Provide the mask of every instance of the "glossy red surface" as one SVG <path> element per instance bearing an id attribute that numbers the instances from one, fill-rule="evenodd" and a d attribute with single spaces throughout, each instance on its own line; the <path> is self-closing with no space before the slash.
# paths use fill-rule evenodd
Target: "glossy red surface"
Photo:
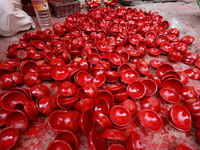
<path id="1" fill-rule="evenodd" d="M 158 131 L 162 130 L 163 126 L 163 121 L 159 114 L 152 110 L 148 109 L 143 109 L 145 110 L 141 110 L 139 113 L 139 120 L 142 125 L 148 130 L 152 132 L 160 132 Z"/>
<path id="2" fill-rule="evenodd" d="M 124 70 L 121 74 L 120 78 L 121 78 L 122 83 L 129 84 L 135 81 L 139 78 L 139 75 L 137 71 L 132 69 L 126 69 L 128 70 Z"/>
<path id="3" fill-rule="evenodd" d="M 0 145 L 1 149 L 6 150 L 11 149 L 17 142 L 19 138 L 19 134 L 20 135 L 18 130 L 16 128 L 8 127 L 6 129 L 5 127 L 2 131 L 1 129 L 0 136 L 0 141 L 1 139 Z"/>
<path id="4" fill-rule="evenodd" d="M 18 129 L 20 133 L 25 131 L 28 127 L 29 123 L 27 116 L 22 111 L 18 110 L 15 110 L 8 114 L 7 118 L 6 116 L 6 121 L 5 123 L 6 127 L 10 127 Z"/>
<path id="5" fill-rule="evenodd" d="M 164 88 L 163 88 L 159 90 L 159 93 L 163 100 L 164 100 L 169 103 L 179 103 L 181 99 L 180 98 L 179 94 L 172 90 Z"/>
<path id="6" fill-rule="evenodd" d="M 129 94 L 129 96 L 133 99 L 137 99 L 135 100 L 143 98 L 145 95 L 146 91 L 145 87 L 143 83 L 139 81 L 134 81 L 136 82 L 132 82 L 132 83 L 128 85 L 127 90 Z"/>
<path id="7" fill-rule="evenodd" d="M 98 111 L 94 111 L 93 114 L 93 119 L 95 123 L 95 124 L 99 129 L 104 130 L 108 128 L 112 128 L 113 126 L 113 125 L 110 118 L 109 118 L 105 115 L 102 113 Z"/>
<path id="8" fill-rule="evenodd" d="M 175 104 L 177 105 L 173 105 L 170 109 L 169 114 L 169 116 L 174 125 L 176 125 L 178 128 L 185 129 L 189 128 L 191 125 L 191 116 L 188 110 L 187 109 L 187 108 L 180 104 Z"/>
<path id="9" fill-rule="evenodd" d="M 128 100 L 131 97 L 126 85 L 120 81 L 120 76 L 124 70 L 131 69 L 139 71 L 138 81 L 153 79 L 160 89 L 168 79 L 178 79 L 182 82 L 183 86 L 194 86 L 197 93 L 199 92 L 198 81 L 200 76 L 197 68 L 191 69 L 192 65 L 197 61 L 199 56 L 197 51 L 198 45 L 195 40 L 193 45 L 188 46 L 188 41 L 195 38 L 190 36 L 179 41 L 184 35 L 177 36 L 181 33 L 177 28 L 169 29 L 169 22 L 164 20 L 162 16 L 156 12 L 138 10 L 133 8 L 127 8 L 119 5 L 116 9 L 113 7 L 106 7 L 88 10 L 90 13 L 82 13 L 78 12 L 67 16 L 65 22 L 54 23 L 53 30 L 47 29 L 44 31 L 37 31 L 33 33 L 27 33 L 21 37 L 18 43 L 10 45 L 7 51 L 7 57 L 17 59 L 4 63 L 6 59 L 4 51 L 1 53 L 2 59 L 0 63 L 0 87 L 8 93 L 11 91 L 19 91 L 25 95 L 26 100 L 21 103 L 17 100 L 8 102 L 8 108 L 10 103 L 17 103 L 12 110 L 22 110 L 28 117 L 31 121 L 28 129 L 21 134 L 19 141 L 13 149 L 46 149 L 49 143 L 53 141 L 56 133 L 64 130 L 69 129 L 75 132 L 81 149 L 89 149 L 88 146 L 92 149 L 106 149 L 115 142 L 122 144 L 126 149 L 175 149 L 178 144 L 185 143 L 197 149 L 199 145 L 195 139 L 195 127 L 190 126 L 185 129 L 176 126 L 170 117 L 168 119 L 168 111 L 172 105 L 162 100 L 160 96 L 156 93 L 151 97 L 157 99 L 161 105 L 159 113 L 163 120 L 164 127 L 160 132 L 156 133 L 147 132 L 139 123 L 137 111 L 141 111 L 140 103 L 139 99 Z M 103 142 L 99 142 L 96 138 L 101 139 L 101 132 L 106 133 L 101 129 L 102 119 L 110 119 L 108 108 L 119 105 L 128 109 L 131 116 L 131 122 L 127 125 L 121 126 L 109 123 L 109 128 L 116 129 L 123 132 L 126 137 L 126 141 L 123 141 L 123 136 L 116 132 L 112 131 L 122 141 L 114 140 L 107 140 Z M 165 10 L 172 12 L 167 15 L 169 18 L 174 14 L 171 26 L 175 23 L 185 25 L 184 32 L 191 30 L 193 34 L 193 28 L 198 31 L 198 29 L 185 23 L 185 18 L 190 17 L 192 23 L 195 19 L 191 19 L 197 16 L 195 9 L 193 9 L 193 16 L 182 15 L 184 11 L 189 13 L 194 3 L 189 3 L 187 5 L 181 5 L 181 9 L 175 7 L 180 2 L 167 4 L 162 6 L 172 5 Z M 25 85 L 16 84 L 11 75 L 16 71 L 25 75 L 23 72 L 27 71 L 26 75 L 33 72 L 38 74 L 38 79 L 35 84 L 45 85 L 48 89 L 47 96 L 41 88 L 36 89 L 37 95 L 32 94 L 33 90 L 29 91 Z M 180 76 L 174 71 L 168 71 L 160 78 L 155 75 L 155 70 L 149 66 L 149 62 L 153 59 L 152 54 L 157 55 L 157 60 L 177 62 L 172 64 L 175 70 L 185 71 L 186 76 L 182 74 Z M 194 101 L 189 105 L 186 97 L 190 98 L 190 95 L 185 94 L 178 88 L 181 92 L 178 93 L 182 103 L 185 103 L 190 111 L 193 121 L 197 120 L 200 116 L 198 102 Z M 68 76 L 62 81 L 54 81 L 52 74 L 53 70 L 59 66 L 67 70 Z M 87 72 L 91 78 L 87 85 L 81 86 L 76 75 L 82 71 Z M 52 111 L 57 112 L 56 109 L 67 110 L 62 112 L 65 118 L 58 114 L 51 118 L 51 129 L 47 125 L 47 119 L 42 113 L 49 115 Z M 95 126 L 99 133 L 95 135 L 95 141 L 92 137 L 95 146 L 87 145 L 86 140 L 90 131 Z M 99 102 L 105 102 L 97 108 L 106 107 L 101 116 L 93 110 Z M 1 37 L 3 45 L 1 49 L 6 49 L 6 44 L 17 40 L 18 39 L 10 36 L 11 42 Z M 93 86 L 94 77 L 100 74 L 103 75 L 101 81 L 96 80 L 97 84 Z M 92 54 L 101 56 L 93 57 L 93 65 L 89 59 Z M 113 138 L 111 132 L 108 132 L 106 139 Z M 162 54 L 148 53 L 152 49 Z M 36 70 L 30 63 L 30 58 L 36 65 Z M 80 75 L 80 80 L 85 82 L 84 76 Z M 4 94 L 0 94 L 0 106 Z M 129 37 L 133 37 L 133 41 L 129 41 Z M 38 45 L 34 45 L 38 41 L 42 41 Z M 171 87 L 167 85 L 170 90 L 172 86 L 176 87 L 173 83 Z M 182 62 L 178 61 L 184 55 Z M 196 131 L 196 138 L 198 139 L 199 135 Z M 150 104 L 157 104 L 150 100 Z M 147 3 L 141 6 L 146 8 Z M 75 87 L 70 87 L 72 82 Z M 89 103 L 87 103 L 85 99 L 89 99 Z M 94 97 L 93 103 L 89 104 Z M 62 76 L 56 73 L 57 77 Z M 196 40 L 198 36 L 194 34 Z M 134 134 L 134 129 L 138 134 Z M 98 145 L 100 143 L 106 147 Z M 196 93 L 189 90 L 192 94 Z M 136 5 L 137 8 L 142 5 Z M 187 76 L 190 76 L 189 82 Z M 157 3 L 153 3 L 152 7 Z M 41 98 L 40 95 L 45 94 Z M 64 148 L 70 147 L 69 145 Z"/>
<path id="10" fill-rule="evenodd" d="M 102 138 L 111 140 L 126 141 L 127 139 L 127 138 L 121 130 L 117 129 L 105 129 L 101 134 L 101 136 Z"/>
<path id="11" fill-rule="evenodd" d="M 49 145 L 47 149 L 48 150 L 58 150 L 56 149 L 63 150 L 72 150 L 71 146 L 69 146 L 71 145 L 61 140 L 56 140 L 51 143 Z"/>
<path id="12" fill-rule="evenodd" d="M 106 141 L 102 138 L 100 136 L 101 132 L 98 130 L 94 128 L 90 131 L 88 141 L 88 145 L 89 149 L 93 150 L 97 149 L 95 150 L 106 150 L 107 148 Z"/>
<path id="13" fill-rule="evenodd" d="M 156 98 L 152 97 L 145 97 L 144 99 L 140 101 L 140 105 L 142 109 L 150 109 L 154 111 L 159 112 L 161 110 L 161 106 L 160 103 Z"/>
<path id="14" fill-rule="evenodd" d="M 120 106 L 113 106 L 110 111 L 110 115 L 109 113 L 110 118 L 114 125 L 115 124 L 117 126 L 124 126 L 128 125 L 131 121 L 131 115 L 128 109 L 125 108 L 127 107 L 122 106 L 118 105 Z"/>

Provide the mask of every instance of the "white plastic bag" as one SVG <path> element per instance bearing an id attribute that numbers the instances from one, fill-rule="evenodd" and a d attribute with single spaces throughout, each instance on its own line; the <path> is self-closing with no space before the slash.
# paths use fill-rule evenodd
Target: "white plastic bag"
<path id="1" fill-rule="evenodd" d="M 22 7 L 20 1 L 22 0 L 0 0 L 0 36 L 11 36 L 15 34 L 20 31 L 29 30 L 31 27 L 36 28 L 36 26 L 31 17 L 25 13 L 22 9 Z"/>

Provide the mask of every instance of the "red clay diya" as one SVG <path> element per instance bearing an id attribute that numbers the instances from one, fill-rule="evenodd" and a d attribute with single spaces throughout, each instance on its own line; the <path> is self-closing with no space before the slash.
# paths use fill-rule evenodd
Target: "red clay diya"
<path id="1" fill-rule="evenodd" d="M 127 139 L 127 138 L 124 134 L 122 130 L 116 129 L 105 129 L 101 134 L 100 138 L 101 137 L 105 139 L 111 140 L 126 141 Z"/>
<path id="2" fill-rule="evenodd" d="M 127 84 L 129 84 L 135 81 L 139 78 L 139 75 L 137 71 L 132 69 L 126 69 L 128 70 L 124 70 L 121 74 L 120 76 L 122 83 Z"/>
<path id="3" fill-rule="evenodd" d="M 15 110 L 11 112 L 11 114 L 10 112 L 6 118 L 6 124 L 5 122 L 6 127 L 12 127 L 18 129 L 20 133 L 24 132 L 28 127 L 29 121 L 27 117 L 22 111 L 18 110 Z"/>
<path id="4" fill-rule="evenodd" d="M 107 148 L 107 147 L 105 139 L 104 139 L 100 137 L 101 133 L 100 131 L 95 128 L 94 128 L 90 131 L 88 141 L 88 145 L 89 149 L 93 150 L 97 149 L 106 150 Z"/>
<path id="5" fill-rule="evenodd" d="M 170 110 L 169 113 L 170 120 L 172 121 L 174 125 L 181 129 L 186 129 L 190 127 L 191 125 L 191 116 L 189 112 L 186 107 L 182 106 L 184 105 L 177 104 L 175 105 L 173 105 Z"/>
<path id="6" fill-rule="evenodd" d="M 8 91 L 7 93 L 2 96 L 1 104 L 4 109 L 8 111 L 13 111 L 18 105 L 22 105 L 24 101 L 28 100 L 27 99 L 26 95 L 23 93 L 19 91 Z"/>
<path id="7" fill-rule="evenodd" d="M 132 99 L 136 99 L 136 100 L 140 99 L 144 97 L 146 92 L 146 89 L 143 83 L 139 81 L 134 81 L 136 82 L 132 82 L 132 83 L 128 85 L 127 90 L 129 94 L 129 95 Z"/>
<path id="8" fill-rule="evenodd" d="M 158 76 L 158 77 L 162 77 L 164 74 L 165 73 L 170 70 L 174 70 L 173 66 L 169 64 L 164 63 L 164 64 L 159 65 L 157 69 L 156 68 L 156 72 Z"/>
<path id="9" fill-rule="evenodd" d="M 163 100 L 164 100 L 169 103 L 179 103 L 181 99 L 180 98 L 179 94 L 176 92 L 170 89 L 163 88 L 159 90 L 159 93 Z"/>
<path id="10" fill-rule="evenodd" d="M 107 116 L 108 116 L 108 115 L 110 111 L 110 106 L 108 102 L 104 99 L 99 99 L 96 103 L 94 107 L 94 111 L 98 111 L 103 114 Z"/>
<path id="11" fill-rule="evenodd" d="M 78 147 L 78 141 L 76 135 L 72 132 L 68 130 L 65 130 L 61 132 L 56 135 L 55 140 L 59 140 L 63 141 L 67 143 L 71 146 L 72 149 L 77 149 Z"/>
<path id="12" fill-rule="evenodd" d="M 152 132 L 159 132 L 163 127 L 163 123 L 162 119 L 158 113 L 152 110 L 148 109 L 143 109 L 145 110 L 141 110 L 139 113 L 139 120 L 142 125 L 148 130 Z"/>
<path id="13" fill-rule="evenodd" d="M 92 117 L 93 117 L 93 111 L 91 110 L 87 110 L 83 112 L 80 117 L 79 122 L 80 127 L 83 133 L 86 133 L 84 134 L 89 135 L 92 129 L 94 129 L 95 125 L 94 125 Z"/>
<path id="14" fill-rule="evenodd" d="M 161 108 L 160 102 L 155 98 L 153 97 L 145 97 L 144 99 L 140 101 L 141 108 L 144 109 L 150 109 L 154 111 L 159 112 Z"/>
<path id="15" fill-rule="evenodd" d="M 3 129 L 2 129 L 0 133 L 0 141 L 1 141 L 0 145 L 1 149 L 6 150 L 11 149 L 17 142 L 19 138 L 20 133 L 19 133 L 18 129 L 11 127 L 7 127 Z"/>
<path id="16" fill-rule="evenodd" d="M 104 130 L 108 128 L 112 128 L 113 126 L 113 125 L 111 121 L 107 116 L 102 113 L 98 111 L 94 111 L 93 114 L 93 119 L 95 123 L 95 124 L 99 129 Z"/>
<path id="17" fill-rule="evenodd" d="M 66 81 L 62 82 L 62 83 L 58 88 L 58 93 L 62 96 L 67 97 L 71 97 L 72 96 L 77 92 L 78 88 L 76 85 L 76 84 L 73 83 L 68 81 Z"/>
<path id="18" fill-rule="evenodd" d="M 110 113 L 109 115 L 111 120 L 113 123 L 114 124 L 117 126 L 123 127 L 121 126 L 127 126 L 131 121 L 131 115 L 128 109 L 127 109 L 123 106 L 117 105 L 119 106 L 115 106 L 111 108 Z"/>
<path id="19" fill-rule="evenodd" d="M 142 82 L 146 90 L 145 95 L 146 96 L 150 96 L 154 95 L 157 91 L 158 87 L 157 88 L 157 83 L 154 81 L 150 79 L 144 79 Z"/>

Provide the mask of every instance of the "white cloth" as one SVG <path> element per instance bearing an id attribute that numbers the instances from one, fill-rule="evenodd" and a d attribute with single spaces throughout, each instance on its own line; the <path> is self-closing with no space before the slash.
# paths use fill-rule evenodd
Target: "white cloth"
<path id="1" fill-rule="evenodd" d="M 20 31 L 29 30 L 31 27 L 36 28 L 36 26 L 31 17 L 22 10 L 21 0 L 0 0 L 0 36 L 11 36 L 15 34 Z"/>

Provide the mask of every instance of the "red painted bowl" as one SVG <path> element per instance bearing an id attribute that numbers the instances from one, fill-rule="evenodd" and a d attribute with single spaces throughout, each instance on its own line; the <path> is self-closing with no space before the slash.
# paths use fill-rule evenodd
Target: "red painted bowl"
<path id="1" fill-rule="evenodd" d="M 163 88 L 159 90 L 159 93 L 163 100 L 164 99 L 166 102 L 174 104 L 175 103 L 179 103 L 181 99 L 180 98 L 179 94 L 174 91 L 170 89 Z"/>
<path id="2" fill-rule="evenodd" d="M 5 124 L 6 120 L 7 117 L 10 112 L 2 108 L 0 108 L 0 127 L 1 127 Z"/>
<path id="3" fill-rule="evenodd" d="M 148 76 L 150 74 L 149 65 L 145 60 L 141 60 L 143 61 L 138 62 L 136 66 L 137 66 L 137 69 L 141 75 L 146 76 Z"/>
<path id="4" fill-rule="evenodd" d="M 81 115 L 81 113 L 75 110 L 69 110 L 65 112 L 63 116 L 63 120 L 62 127 L 63 125 L 64 129 L 69 130 L 75 133 L 77 133 L 79 131 L 80 127 L 79 123 L 79 119 Z"/>
<path id="5" fill-rule="evenodd" d="M 108 115 L 110 111 L 110 106 L 108 102 L 109 101 L 107 101 L 104 99 L 99 99 L 96 103 L 94 107 L 94 111 L 97 111 L 107 116 L 108 116 Z"/>
<path id="6" fill-rule="evenodd" d="M 131 115 L 128 109 L 127 109 L 123 106 L 117 105 L 119 106 L 115 106 L 111 108 L 110 113 L 109 115 L 111 120 L 113 123 L 114 124 L 117 126 L 127 126 L 131 121 Z"/>
<path id="7" fill-rule="evenodd" d="M 142 82 L 146 89 L 145 97 L 146 96 L 150 96 L 154 95 L 157 91 L 158 87 L 156 82 L 154 80 L 150 79 L 144 79 Z"/>
<path id="8" fill-rule="evenodd" d="M 153 74 L 150 74 L 148 77 L 148 79 L 151 79 L 156 82 L 158 87 L 161 88 L 162 86 L 162 84 L 159 77 Z"/>
<path id="9" fill-rule="evenodd" d="M 93 115 L 93 111 L 91 110 L 87 110 L 85 111 L 81 114 L 81 115 L 79 119 L 79 124 L 82 131 L 84 133 L 87 135 L 89 135 L 90 132 L 95 126 L 93 122 L 93 118 L 92 120 Z"/>
<path id="10" fill-rule="evenodd" d="M 160 102 L 155 98 L 153 97 L 145 97 L 144 99 L 140 101 L 140 105 L 142 109 L 150 109 L 156 112 L 159 112 L 161 108 Z"/>
<path id="11" fill-rule="evenodd" d="M 161 54 L 161 50 L 156 48 L 148 48 L 148 52 L 150 56 L 155 57 L 160 55 Z"/>
<path id="12" fill-rule="evenodd" d="M 130 112 L 131 117 L 135 116 L 137 114 L 138 108 L 137 104 L 132 100 L 128 99 L 124 101 L 120 104 L 123 106 Z"/>
<path id="13" fill-rule="evenodd" d="M 139 113 L 139 120 L 142 125 L 148 130 L 152 132 L 159 132 L 163 127 L 163 123 L 162 119 L 158 113 L 152 110 L 148 109 L 143 109 L 145 110 L 141 110 Z"/>
<path id="14" fill-rule="evenodd" d="M 96 95 L 95 94 L 98 90 L 94 85 L 90 84 L 83 86 L 83 89 L 86 94 L 91 98 L 92 98 Z"/>
<path id="15" fill-rule="evenodd" d="M 129 94 L 126 90 L 125 92 L 115 93 L 114 95 L 115 101 L 120 102 L 128 99 L 128 96 Z"/>
<path id="16" fill-rule="evenodd" d="M 170 110 L 169 113 L 169 117 L 171 121 L 172 121 L 174 125 L 181 129 L 188 129 L 191 125 L 191 115 L 190 113 L 185 106 L 178 104 L 174 105 L 173 105 Z"/>
<path id="17" fill-rule="evenodd" d="M 112 93 L 113 93 L 113 94 L 122 92 L 126 91 L 126 89 L 124 85 L 123 84 L 119 84 L 115 83 L 116 84 L 112 84 L 108 86 L 107 87 L 106 89 Z"/>
<path id="18" fill-rule="evenodd" d="M 6 124 L 5 122 L 6 127 L 12 127 L 18 129 L 20 133 L 21 131 L 21 133 L 24 132 L 28 127 L 29 121 L 26 115 L 26 113 L 25 115 L 22 111 L 18 110 L 15 110 L 11 112 L 11 114 L 10 112 L 6 118 Z"/>
<path id="19" fill-rule="evenodd" d="M 179 79 L 173 78 L 168 78 L 170 79 L 165 79 L 167 80 L 163 81 L 162 87 L 163 85 L 163 88 L 169 89 L 175 91 L 173 92 L 181 93 L 183 89 L 183 85 L 181 81 Z"/>
<path id="20" fill-rule="evenodd" d="M 52 69 L 51 76 L 54 80 L 63 80 L 67 78 L 68 76 L 68 72 L 66 68 L 62 67 L 59 67 L 55 68 L 53 71 Z"/>
<path id="21" fill-rule="evenodd" d="M 140 99 L 144 97 L 146 92 L 146 89 L 143 83 L 139 81 L 134 81 L 136 82 L 132 82 L 132 83 L 128 85 L 127 90 L 129 94 L 129 95 L 132 99 L 136 99 L 136 100 Z"/>
<path id="22" fill-rule="evenodd" d="M 188 80 L 189 77 L 188 77 L 186 73 L 182 71 L 178 71 L 178 72 L 180 76 L 180 80 L 184 85 L 187 84 Z"/>
<path id="23" fill-rule="evenodd" d="M 83 99 L 90 98 L 88 94 L 84 91 L 83 87 L 80 87 L 77 91 L 77 96 L 81 99 Z"/>
<path id="24" fill-rule="evenodd" d="M 109 58 L 110 64 L 113 66 L 120 66 L 123 62 L 121 58 L 117 53 L 114 53 L 110 55 Z"/>
<path id="25" fill-rule="evenodd" d="M 127 139 L 127 138 L 124 134 L 122 130 L 116 129 L 106 129 L 101 133 L 101 137 L 105 139 L 111 140 L 126 141 Z"/>
<path id="26" fill-rule="evenodd" d="M 22 105 L 24 101 L 28 100 L 27 99 L 26 95 L 23 93 L 19 91 L 8 91 L 7 93 L 3 95 L 1 99 L 2 99 L 1 104 L 4 109 L 8 111 L 13 111 L 17 106 L 18 105 Z"/>
<path id="27" fill-rule="evenodd" d="M 1 143 L 0 141 L 0 146 L 2 150 L 8 150 L 12 148 L 17 142 L 19 138 L 20 134 L 18 130 L 18 129 L 10 127 L 9 127 L 2 129 L 0 133 L 0 139 Z"/>
<path id="28" fill-rule="evenodd" d="M 199 95 L 195 89 L 194 86 L 184 86 L 183 89 L 182 94 L 185 98 L 190 99 L 196 99 L 198 96 Z"/>
<path id="29" fill-rule="evenodd" d="M 127 84 L 129 84 L 135 81 L 139 78 L 139 75 L 137 71 L 132 69 L 126 69 L 128 70 L 124 70 L 121 74 L 120 76 L 122 83 Z"/>
<path id="30" fill-rule="evenodd" d="M 185 101 L 184 105 L 190 112 L 195 113 L 199 113 L 200 111 L 200 99 L 189 99 Z"/>
<path id="31" fill-rule="evenodd" d="M 136 150 L 134 149 L 143 150 L 144 148 L 144 144 L 143 144 L 141 139 L 138 133 L 137 132 L 133 131 L 129 137 L 129 138 L 126 144 L 127 149 L 129 149 Z"/>
<path id="32" fill-rule="evenodd" d="M 24 83 L 24 77 L 22 73 L 19 72 L 15 72 L 11 74 L 13 82 L 13 83 L 19 85 Z"/>
<path id="33" fill-rule="evenodd" d="M 187 35 L 183 37 L 183 38 L 179 41 L 184 43 L 188 45 L 189 45 L 195 40 L 193 36 L 192 36 Z"/>
<path id="34" fill-rule="evenodd" d="M 112 82 L 116 82 L 119 78 L 119 74 L 116 72 L 112 70 L 108 70 L 110 71 L 107 71 L 104 73 L 106 77 L 106 81 L 109 82 L 114 83 Z"/>
<path id="35" fill-rule="evenodd" d="M 150 62 L 149 62 L 151 66 L 152 67 L 156 69 L 156 67 L 157 69 L 159 65 L 163 64 L 163 62 L 159 60 L 153 59 L 154 60 L 150 60 Z"/>
<path id="36" fill-rule="evenodd" d="M 43 96 L 45 97 L 41 97 L 37 98 L 36 102 L 36 106 L 39 112 L 41 112 L 41 113 L 46 115 L 50 115 L 51 113 L 52 112 L 58 109 L 57 108 L 56 98 L 51 96 Z"/>
<path id="37" fill-rule="evenodd" d="M 103 74 L 101 74 L 96 76 L 95 77 L 92 82 L 92 84 L 98 88 L 102 86 L 102 84 L 103 86 L 106 80 L 106 76 Z"/>
<path id="38" fill-rule="evenodd" d="M 48 120 L 48 124 L 51 129 L 57 132 L 61 131 L 65 129 L 63 125 L 64 118 L 63 117 L 66 112 L 67 111 L 61 110 L 57 110 L 53 112 L 49 115 Z"/>
<path id="39" fill-rule="evenodd" d="M 95 95 L 95 102 L 96 102 L 101 99 L 102 99 L 106 100 L 109 104 L 111 106 L 114 102 L 114 97 L 112 93 L 107 90 L 99 90 Z"/>
<path id="40" fill-rule="evenodd" d="M 11 89 L 11 91 L 15 91 L 22 92 L 24 95 L 25 93 L 25 97 L 26 96 L 28 100 L 32 100 L 33 95 L 32 94 L 29 89 L 19 87 L 15 87 Z"/>
<path id="41" fill-rule="evenodd" d="M 66 97 L 70 97 L 77 93 L 78 88 L 74 83 L 67 81 L 63 81 L 62 83 L 58 88 L 58 94 L 61 94 L 59 95 Z"/>
<path id="42" fill-rule="evenodd" d="M 43 41 L 37 40 L 35 40 L 33 46 L 34 44 L 34 47 L 40 50 L 44 49 L 46 46 L 46 45 Z"/>
<path id="43" fill-rule="evenodd" d="M 118 68 L 118 71 L 117 71 L 120 76 L 122 72 L 129 69 L 133 69 L 133 70 L 137 67 L 133 64 L 129 63 L 125 63 L 121 64 Z"/>
<path id="44" fill-rule="evenodd" d="M 10 89 L 14 86 L 11 74 L 6 74 L 2 76 L 1 79 L 1 89 L 5 90 L 9 90 Z"/>
<path id="45" fill-rule="evenodd" d="M 60 108 L 65 109 L 69 109 L 73 107 L 76 102 L 77 102 L 79 98 L 77 94 L 74 95 L 70 97 L 65 97 L 59 96 L 57 99 L 57 104 Z"/>
<path id="46" fill-rule="evenodd" d="M 40 84 L 36 84 L 30 88 L 31 93 L 36 97 L 41 97 L 50 95 L 50 92 L 48 87 L 44 85 Z"/>
<path id="47" fill-rule="evenodd" d="M 89 73 L 85 71 L 82 70 L 78 72 L 75 74 L 75 81 L 77 84 L 77 85 L 81 86 L 85 86 L 91 84 L 91 77 Z"/>
<path id="48" fill-rule="evenodd" d="M 168 114 L 167 113 L 166 118 L 168 123 L 174 128 L 179 131 L 183 132 L 187 132 L 191 130 L 192 125 L 191 125 L 186 129 L 182 129 L 177 127 L 171 120 Z"/>
<path id="49" fill-rule="evenodd" d="M 59 140 L 63 141 L 67 143 L 71 146 L 72 149 L 78 149 L 78 140 L 75 134 L 69 130 L 65 130 L 61 132 L 56 135 L 55 140 Z"/>
<path id="50" fill-rule="evenodd" d="M 36 70 L 37 64 L 33 61 L 23 61 L 25 62 L 21 62 L 23 63 L 21 67 L 21 69 L 20 69 L 23 74 L 26 74 L 30 72 L 36 72 Z"/>
<path id="51" fill-rule="evenodd" d="M 71 145 L 61 140 L 56 140 L 52 142 L 51 142 L 47 148 L 47 150 L 72 150 L 72 147 L 70 146 Z"/>
<path id="52" fill-rule="evenodd" d="M 26 86 L 32 86 L 38 81 L 39 77 L 38 78 L 38 73 L 34 72 L 31 72 L 27 73 L 24 77 L 24 81 Z"/>
<path id="53" fill-rule="evenodd" d="M 93 119 L 95 124 L 99 129 L 103 130 L 108 128 L 112 128 L 113 125 L 111 121 L 107 116 L 102 113 L 98 111 L 94 111 L 93 114 Z"/>
<path id="54" fill-rule="evenodd" d="M 100 55 L 96 53 L 91 53 L 93 54 L 89 55 L 88 60 L 91 64 L 95 65 L 100 64 L 98 63 L 102 60 Z"/>
<path id="55" fill-rule="evenodd" d="M 164 63 L 164 64 L 159 65 L 157 69 L 156 70 L 156 74 L 157 72 L 158 77 L 162 77 L 166 72 L 170 70 L 174 70 L 173 66 L 169 64 Z"/>
<path id="56" fill-rule="evenodd" d="M 75 109 L 81 111 L 79 112 L 84 112 L 85 110 L 92 109 L 94 106 L 94 102 L 95 104 L 94 99 L 90 98 L 85 98 L 87 99 L 81 99 L 80 101 L 76 102 L 76 104 L 74 106 Z"/>
<path id="57" fill-rule="evenodd" d="M 88 139 L 88 145 L 89 149 L 94 150 L 98 149 L 101 150 L 107 150 L 107 145 L 105 139 L 104 139 L 100 137 L 101 133 L 100 131 L 95 128 L 94 128 L 90 131 Z"/>
<path id="58" fill-rule="evenodd" d="M 38 111 L 35 105 L 34 101 L 26 101 L 23 103 L 24 109 L 27 115 L 30 119 L 30 120 L 34 121 L 37 117 L 38 113 Z"/>

